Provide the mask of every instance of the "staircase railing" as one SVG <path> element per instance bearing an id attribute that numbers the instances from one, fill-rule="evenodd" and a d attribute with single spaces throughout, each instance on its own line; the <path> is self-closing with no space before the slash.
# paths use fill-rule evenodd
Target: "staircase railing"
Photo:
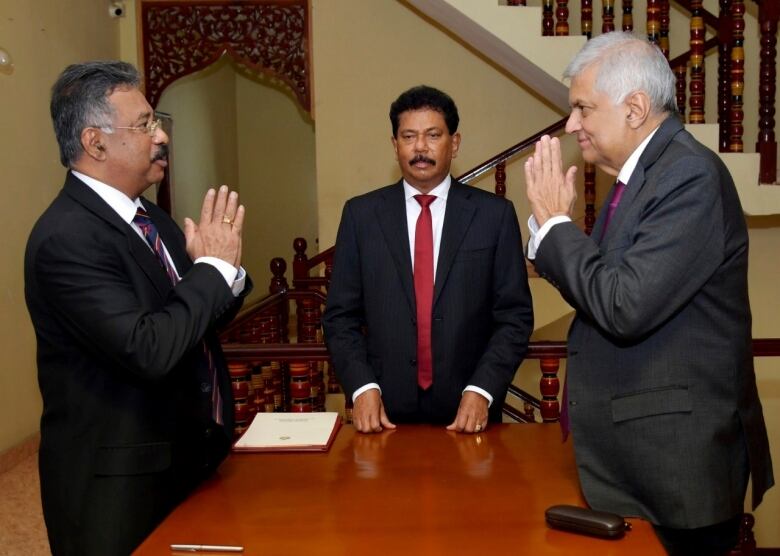
<path id="1" fill-rule="evenodd" d="M 688 123 L 704 123 L 705 119 L 705 55 L 717 47 L 718 53 L 718 122 L 720 129 L 719 148 L 721 152 L 743 152 L 743 123 L 744 116 L 743 95 L 745 84 L 744 16 L 746 9 L 745 0 L 719 0 L 719 13 L 716 15 L 704 9 L 701 0 L 675 0 L 676 4 L 690 12 L 689 49 L 683 54 L 671 60 L 670 65 L 678 78 L 677 91 L 678 110 Z M 777 144 L 775 138 L 776 45 L 780 4 L 777 0 L 753 0 L 758 6 L 760 41 L 760 66 L 757 78 L 759 97 L 756 151 L 760 156 L 759 182 L 763 184 L 775 184 L 777 179 Z M 648 39 L 659 46 L 668 59 L 669 51 L 670 0 L 646 0 L 646 31 Z M 557 35 L 569 35 L 569 0 L 542 0 L 542 34 L 546 36 Z M 581 0 L 581 34 L 590 38 L 593 32 L 593 0 Z M 614 0 L 602 0 L 602 33 L 615 31 Z M 633 31 L 633 1 L 623 0 L 621 30 Z M 508 5 L 525 6 L 525 0 L 508 0 Z M 706 40 L 707 27 L 715 35 Z"/>

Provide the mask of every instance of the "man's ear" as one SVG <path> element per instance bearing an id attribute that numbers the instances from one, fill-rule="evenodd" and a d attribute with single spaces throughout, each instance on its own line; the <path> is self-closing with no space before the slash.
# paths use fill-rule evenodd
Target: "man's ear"
<path id="1" fill-rule="evenodd" d="M 456 132 L 452 137 L 452 158 L 456 158 L 457 157 L 461 140 L 461 136 L 459 132 Z"/>
<path id="2" fill-rule="evenodd" d="M 626 117 L 629 127 L 635 130 L 642 126 L 648 118 L 651 112 L 651 103 L 647 94 L 643 91 L 634 91 L 627 96 L 624 102 L 628 108 L 628 113 Z"/>
<path id="3" fill-rule="evenodd" d="M 98 161 L 104 161 L 106 158 L 105 146 L 102 141 L 103 139 L 103 134 L 98 128 L 89 127 L 82 130 L 81 137 L 81 141 L 82 147 L 87 155 Z"/>
<path id="4" fill-rule="evenodd" d="M 399 159 L 398 154 L 398 146 L 396 137 L 392 136 L 394 137 L 391 137 L 391 141 L 393 146 L 396 161 L 400 160 Z"/>

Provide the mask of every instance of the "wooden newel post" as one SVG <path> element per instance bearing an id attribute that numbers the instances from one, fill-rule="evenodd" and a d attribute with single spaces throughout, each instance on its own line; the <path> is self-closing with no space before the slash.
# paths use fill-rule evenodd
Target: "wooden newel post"
<path id="1" fill-rule="evenodd" d="M 505 197 L 506 191 L 506 181 L 505 162 L 500 162 L 502 163 L 497 164 L 495 170 L 495 192 L 497 196 L 501 197 Z"/>
<path id="2" fill-rule="evenodd" d="M 308 258 L 306 254 L 307 242 L 303 237 L 297 237 L 293 243 L 293 248 L 295 252 L 293 260 L 293 284 L 297 280 L 308 277 Z"/>
<path id="3" fill-rule="evenodd" d="M 557 375 L 559 368 L 560 360 L 557 358 L 543 358 L 539 360 L 542 374 L 540 381 L 540 391 L 542 395 L 541 406 L 541 414 L 543 422 L 554 422 L 559 420 L 560 412 L 560 405 L 558 399 L 558 395 L 560 391 L 560 382 Z"/>

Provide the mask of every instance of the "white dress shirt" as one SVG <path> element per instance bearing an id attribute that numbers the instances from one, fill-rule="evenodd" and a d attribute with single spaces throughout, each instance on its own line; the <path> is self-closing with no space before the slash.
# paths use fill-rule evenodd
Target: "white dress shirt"
<path id="1" fill-rule="evenodd" d="M 83 182 L 107 203 L 115 213 L 124 221 L 142 238 L 147 246 L 152 249 L 140 229 L 133 221 L 138 207 L 144 207 L 139 198 L 131 199 L 119 190 L 82 173 L 71 170 L 71 173 Z M 219 258 L 206 256 L 200 257 L 193 262 L 197 264 L 202 263 L 213 265 L 220 273 L 236 297 L 244 290 L 246 274 L 242 266 L 238 271 L 233 265 Z M 174 270 L 179 278 L 181 277 L 164 243 L 161 241 L 168 262 Z"/>
<path id="2" fill-rule="evenodd" d="M 431 212 L 433 240 L 434 276 L 436 276 L 443 226 L 448 195 L 451 185 L 451 176 L 447 175 L 444 180 L 427 194 L 437 197 L 429 206 Z M 416 223 L 422 209 L 421 204 L 413 197 L 422 193 L 407 182 L 403 180 L 407 221 L 407 227 L 412 266 L 414 269 Z M 492 406 L 493 397 L 485 390 L 468 384 L 463 391 L 473 391 L 485 397 Z M 352 396 L 353 403 L 360 394 L 370 389 L 380 389 L 378 383 L 369 383 L 357 389 Z"/>
<path id="3" fill-rule="evenodd" d="M 551 228 L 558 223 L 571 221 L 570 216 L 554 216 L 547 220 L 543 226 L 540 227 L 532 213 L 528 221 L 528 227 L 530 234 L 528 243 L 527 256 L 528 260 L 533 260 L 542 241 Z M 647 136 L 631 154 L 622 167 L 618 175 L 617 179 L 627 186 L 641 155 L 656 132 L 658 128 L 656 128 Z"/>

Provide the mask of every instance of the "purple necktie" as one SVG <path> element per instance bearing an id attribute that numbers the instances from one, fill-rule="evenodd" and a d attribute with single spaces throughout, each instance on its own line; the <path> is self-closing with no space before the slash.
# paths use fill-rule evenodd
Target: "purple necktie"
<path id="1" fill-rule="evenodd" d="M 612 197 L 608 207 L 607 215 L 603 226 L 600 240 L 603 240 L 610 222 L 625 190 L 625 184 L 618 180 L 615 185 Z"/>
<path id="2" fill-rule="evenodd" d="M 601 235 L 600 241 L 603 239 L 609 224 L 623 195 L 625 188 L 625 184 L 618 180 L 615 185 L 612 197 L 609 204 L 607 213 Z M 564 383 L 561 405 L 560 416 L 559 420 L 562 434 L 562 438 L 565 443 L 570 431 L 570 425 L 568 411 L 568 379 Z"/>
<path id="3" fill-rule="evenodd" d="M 137 211 L 133 221 L 140 230 L 157 257 L 173 285 L 177 285 L 179 278 L 175 269 L 166 255 L 162 242 L 155 225 L 143 207 L 137 207 Z M 218 376 L 211 351 L 204 340 L 202 344 L 205 356 L 207 361 L 212 389 L 211 393 L 212 417 L 217 424 L 223 425 L 222 410 L 222 398 L 219 391 Z"/>

